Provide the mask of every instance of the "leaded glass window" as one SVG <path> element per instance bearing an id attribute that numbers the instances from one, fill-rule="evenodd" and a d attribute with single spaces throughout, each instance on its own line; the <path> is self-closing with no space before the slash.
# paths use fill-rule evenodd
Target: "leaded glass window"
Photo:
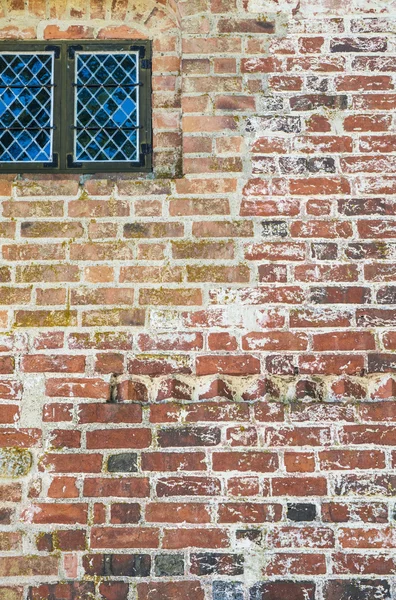
<path id="1" fill-rule="evenodd" d="M 96 52 L 92 53 L 76 52 L 75 156 L 77 161 L 121 161 L 136 161 L 138 157 L 139 129 L 138 100 L 139 89 L 138 52 L 130 52 L 124 53 Z"/>
<path id="2" fill-rule="evenodd" d="M 7 163 L 52 162 L 53 123 L 53 61 L 54 55 L 50 52 L 35 53 L 29 52 L 18 53 L 2 52 L 0 56 L 0 120 L 1 124 L 0 139 L 0 149 L 1 161 Z"/>
<path id="3" fill-rule="evenodd" d="M 65 41 L 50 45 L 46 42 L 19 42 L 15 44 L 0 41 L 0 172 L 32 172 L 37 170 L 86 173 L 124 171 L 151 171 L 151 42 L 90 42 L 78 43 Z"/>

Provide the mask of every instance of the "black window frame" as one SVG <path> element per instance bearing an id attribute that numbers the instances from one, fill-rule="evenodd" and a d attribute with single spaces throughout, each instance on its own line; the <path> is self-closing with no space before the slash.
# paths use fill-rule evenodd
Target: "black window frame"
<path id="1" fill-rule="evenodd" d="M 53 163 L 0 162 L 0 174 L 48 173 L 71 174 L 123 173 L 147 173 L 152 171 L 152 104 L 151 100 L 152 48 L 151 40 L 80 40 L 57 41 L 53 43 L 46 41 L 0 42 L 0 52 L 32 52 L 49 51 L 54 52 L 54 95 L 53 118 L 54 127 L 53 134 Z M 138 51 L 139 77 L 139 162 L 118 162 L 114 161 L 102 162 L 75 162 L 73 155 L 74 137 L 74 93 L 75 55 L 77 51 L 107 51 L 111 52 L 122 51 Z"/>

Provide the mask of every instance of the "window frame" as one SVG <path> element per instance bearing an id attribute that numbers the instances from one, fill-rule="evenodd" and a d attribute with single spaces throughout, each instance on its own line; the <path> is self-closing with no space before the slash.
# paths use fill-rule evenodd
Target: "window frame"
<path id="1" fill-rule="evenodd" d="M 48 173 L 68 174 L 125 173 L 147 173 L 152 171 L 152 106 L 151 99 L 152 47 L 151 40 L 64 40 L 51 42 L 41 41 L 15 42 L 0 42 L 0 53 L 37 52 L 54 51 L 54 78 L 53 135 L 53 163 L 0 162 L 0 174 Z M 75 73 L 75 51 L 99 52 L 138 51 L 139 84 L 139 161 L 133 162 L 100 161 L 75 162 L 73 155 L 74 147 L 74 133 L 73 126 L 75 114 L 75 87 L 73 86 Z"/>

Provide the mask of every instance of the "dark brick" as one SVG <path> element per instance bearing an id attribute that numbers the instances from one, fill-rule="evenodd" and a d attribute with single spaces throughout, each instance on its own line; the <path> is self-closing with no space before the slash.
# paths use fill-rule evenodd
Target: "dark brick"
<path id="1" fill-rule="evenodd" d="M 338 245 L 335 243 L 311 243 L 311 252 L 312 258 L 319 260 L 333 260 L 337 259 L 338 253 Z"/>
<path id="2" fill-rule="evenodd" d="M 313 287 L 310 291 L 310 302 L 317 304 L 370 304 L 371 296 L 370 288 L 357 286 L 355 287 L 342 287 L 330 286 L 326 287 L 322 286 L 323 287 Z"/>
<path id="3" fill-rule="evenodd" d="M 3 508 L 1 509 L 0 510 L 0 524 L 3 525 L 7 525 L 11 523 L 11 519 L 14 511 L 10 508 Z"/>
<path id="4" fill-rule="evenodd" d="M 316 507 L 314 504 L 300 503 L 291 503 L 287 505 L 287 518 L 293 521 L 299 522 L 302 521 L 314 521 L 316 518 Z"/>
<path id="5" fill-rule="evenodd" d="M 292 355 L 286 355 L 283 354 L 279 355 L 271 355 L 266 358 L 266 368 L 269 373 L 276 375 L 294 375 L 296 369 L 295 364 L 295 357 Z"/>
<path id="6" fill-rule="evenodd" d="M 173 576 L 179 576 L 184 575 L 184 558 L 182 554 L 161 554 L 156 556 L 155 557 L 155 574 L 157 577 L 166 576 L 172 577 Z"/>
<path id="7" fill-rule="evenodd" d="M 122 453 L 109 456 L 107 466 L 108 472 L 137 472 L 137 453 Z"/>
<path id="8" fill-rule="evenodd" d="M 303 157 L 286 156 L 288 157 L 283 157 L 279 158 L 279 164 L 281 172 L 286 174 L 290 173 L 295 174 L 304 174 L 307 170 L 307 159 Z"/>
<path id="9" fill-rule="evenodd" d="M 54 548 L 63 551 L 78 551 L 85 550 L 86 546 L 86 530 L 60 530 L 53 533 L 54 544 Z"/>
<path id="10" fill-rule="evenodd" d="M 388 286 L 381 289 L 377 292 L 377 302 L 380 304 L 396 304 L 396 286 Z"/>
<path id="11" fill-rule="evenodd" d="M 244 600 L 244 591 L 243 583 L 239 582 L 215 581 L 212 586 L 213 590 L 213 600 Z"/>
<path id="12" fill-rule="evenodd" d="M 220 442 L 220 429 L 213 427 L 183 427 L 181 428 L 168 428 L 159 430 L 158 435 L 158 442 L 160 447 L 211 446 L 217 446 Z"/>
<path id="13" fill-rule="evenodd" d="M 382 242 L 358 242 L 349 244 L 348 245 L 345 251 L 345 256 L 350 259 L 356 260 L 379 259 L 386 259 L 393 254 L 396 249 L 396 245 Z"/>
<path id="14" fill-rule="evenodd" d="M 394 215 L 395 207 L 394 201 L 390 198 L 355 198 L 351 199 L 338 199 L 338 209 L 340 213 L 348 216 L 367 215 Z"/>
<path id="15" fill-rule="evenodd" d="M 103 598 L 106 600 L 127 600 L 129 590 L 129 586 L 127 583 L 117 582 L 104 582 L 100 584 L 99 589 L 102 599 Z"/>
<path id="16" fill-rule="evenodd" d="M 256 584 L 250 591 L 250 600 L 315 600 L 315 583 L 311 582 L 306 582 L 278 581 L 273 582 L 265 582 Z"/>
<path id="17" fill-rule="evenodd" d="M 140 519 L 140 505 L 136 503 L 113 503 L 111 506 L 111 523 L 116 524 L 138 523 Z"/>
<path id="18" fill-rule="evenodd" d="M 300 117 L 294 116 L 273 116 L 269 117 L 264 117 L 246 118 L 246 131 L 249 133 L 260 132 L 264 130 L 275 132 L 276 131 L 281 131 L 285 133 L 299 133 L 302 129 L 301 121 Z"/>
<path id="19" fill-rule="evenodd" d="M 295 391 L 297 399 L 301 399 L 307 397 L 319 400 L 322 398 L 322 391 L 319 385 L 314 381 L 306 379 L 301 379 L 297 381 Z"/>
<path id="20" fill-rule="evenodd" d="M 28 588 L 28 600 L 94 600 L 95 596 L 95 586 L 94 582 L 61 582 L 63 583 L 45 584 Z"/>
<path id="21" fill-rule="evenodd" d="M 53 552 L 54 548 L 53 538 L 53 534 L 51 533 L 41 533 L 37 535 L 36 540 L 36 544 L 38 551 L 49 552 Z"/>
<path id="22" fill-rule="evenodd" d="M 305 95 L 295 96 L 290 98 L 290 106 L 292 110 L 301 110 L 305 111 L 309 110 L 313 110 L 320 107 L 324 107 L 334 109 L 347 109 L 347 95 L 331 95 L 313 94 L 311 95 Z"/>
<path id="23" fill-rule="evenodd" d="M 309 76 L 308 78 L 307 76 L 307 89 L 310 91 L 316 92 L 320 92 L 324 93 L 328 91 L 329 85 L 329 79 L 324 77 L 313 76 Z"/>
<path id="24" fill-rule="evenodd" d="M 355 37 L 353 38 L 335 38 L 330 41 L 330 51 L 334 53 L 337 52 L 347 53 L 352 52 L 383 52 L 387 50 L 387 41 L 385 38 L 363 37 Z"/>
<path id="25" fill-rule="evenodd" d="M 396 495 L 396 475 L 389 474 L 385 475 L 370 475 L 344 474 L 337 477 L 334 488 L 335 494 L 339 496 L 355 495 L 360 496 L 366 496 L 379 495 L 391 497 Z"/>
<path id="26" fill-rule="evenodd" d="M 242 554 L 220 553 L 200 553 L 191 555 L 191 573 L 195 575 L 210 575 L 214 574 L 232 576 L 242 575 L 244 572 L 244 558 Z"/>
<path id="27" fill-rule="evenodd" d="M 368 373 L 383 372 L 396 372 L 396 354 L 378 354 L 368 354 Z"/>
<path id="28" fill-rule="evenodd" d="M 246 530 L 237 530 L 236 533 L 236 539 L 239 540 L 247 540 L 253 542 L 254 542 L 258 545 L 262 544 L 263 538 L 263 533 L 261 530 L 257 529 L 250 529 Z"/>
<path id="29" fill-rule="evenodd" d="M 390 589 L 390 584 L 385 580 L 370 580 L 337 580 L 329 581 L 325 584 L 323 598 L 325 600 L 391 600 Z"/>
<path id="30" fill-rule="evenodd" d="M 287 223 L 284 221 L 262 221 L 262 233 L 263 237 L 287 237 L 289 233 Z"/>
<path id="31" fill-rule="evenodd" d="M 357 309 L 356 314 L 357 325 L 360 327 L 379 327 L 396 326 L 396 309 L 374 309 Z"/>
<path id="32" fill-rule="evenodd" d="M 112 574 L 115 576 L 142 577 L 146 577 L 150 575 L 151 561 L 151 557 L 148 555 L 112 555 Z"/>
<path id="33" fill-rule="evenodd" d="M 275 29 L 275 23 L 267 20 L 245 19 L 237 20 L 239 19 L 221 19 L 218 24 L 218 28 L 220 33 L 230 33 L 234 32 L 237 33 L 274 33 Z"/>
<path id="34" fill-rule="evenodd" d="M 283 98 L 277 97 L 263 97 L 261 100 L 261 107 L 263 111 L 267 112 L 275 111 L 282 111 L 283 107 Z"/>
<path id="35" fill-rule="evenodd" d="M 316 173 L 322 172 L 329 173 L 336 173 L 336 167 L 334 158 L 328 157 L 316 157 L 307 160 L 307 168 L 309 172 Z"/>
<path id="36" fill-rule="evenodd" d="M 87 575 L 104 576 L 146 577 L 150 575 L 151 561 L 150 555 L 144 554 L 91 554 L 83 556 L 83 566 Z"/>

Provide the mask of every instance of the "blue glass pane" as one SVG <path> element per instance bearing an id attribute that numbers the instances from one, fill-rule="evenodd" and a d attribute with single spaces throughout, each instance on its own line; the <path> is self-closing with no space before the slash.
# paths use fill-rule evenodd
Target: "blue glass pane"
<path id="1" fill-rule="evenodd" d="M 0 119 L 2 127 L 41 127 L 45 128 L 50 126 L 51 110 L 51 88 L 11 88 L 13 89 L 0 90 Z"/>
<path id="2" fill-rule="evenodd" d="M 133 84 L 137 82 L 137 57 L 136 53 L 101 53 L 78 53 L 77 72 L 77 83 L 85 85 L 113 85 L 117 84 L 124 85 Z"/>
<path id="3" fill-rule="evenodd" d="M 15 85 L 38 86 L 50 84 L 52 79 L 52 54 L 32 54 L 0 54 L 0 83 L 7 85 Z"/>
<path id="4" fill-rule="evenodd" d="M 78 132 L 76 148 L 76 153 L 79 161 L 138 161 L 137 144 L 137 130 L 127 131 L 120 130 L 108 131 L 104 130 L 84 130 Z"/>
<path id="5" fill-rule="evenodd" d="M 138 73 L 137 53 L 98 53 L 77 53 L 76 106 L 76 139 L 75 157 L 77 161 L 138 161 L 138 156 L 138 97 L 138 87 L 136 86 Z"/>
<path id="6" fill-rule="evenodd" d="M 0 162 L 47 162 L 52 160 L 52 65 L 52 54 L 35 54 L 31 53 L 19 54 L 4 53 L 0 55 Z"/>
<path id="7" fill-rule="evenodd" d="M 1 132 L 0 139 L 0 146 L 1 160 L 4 162 L 24 162 L 29 161 L 44 162 L 49 160 L 51 149 L 51 138 L 50 131 L 43 130 L 33 131 L 24 130 L 20 131 L 9 131 Z"/>

